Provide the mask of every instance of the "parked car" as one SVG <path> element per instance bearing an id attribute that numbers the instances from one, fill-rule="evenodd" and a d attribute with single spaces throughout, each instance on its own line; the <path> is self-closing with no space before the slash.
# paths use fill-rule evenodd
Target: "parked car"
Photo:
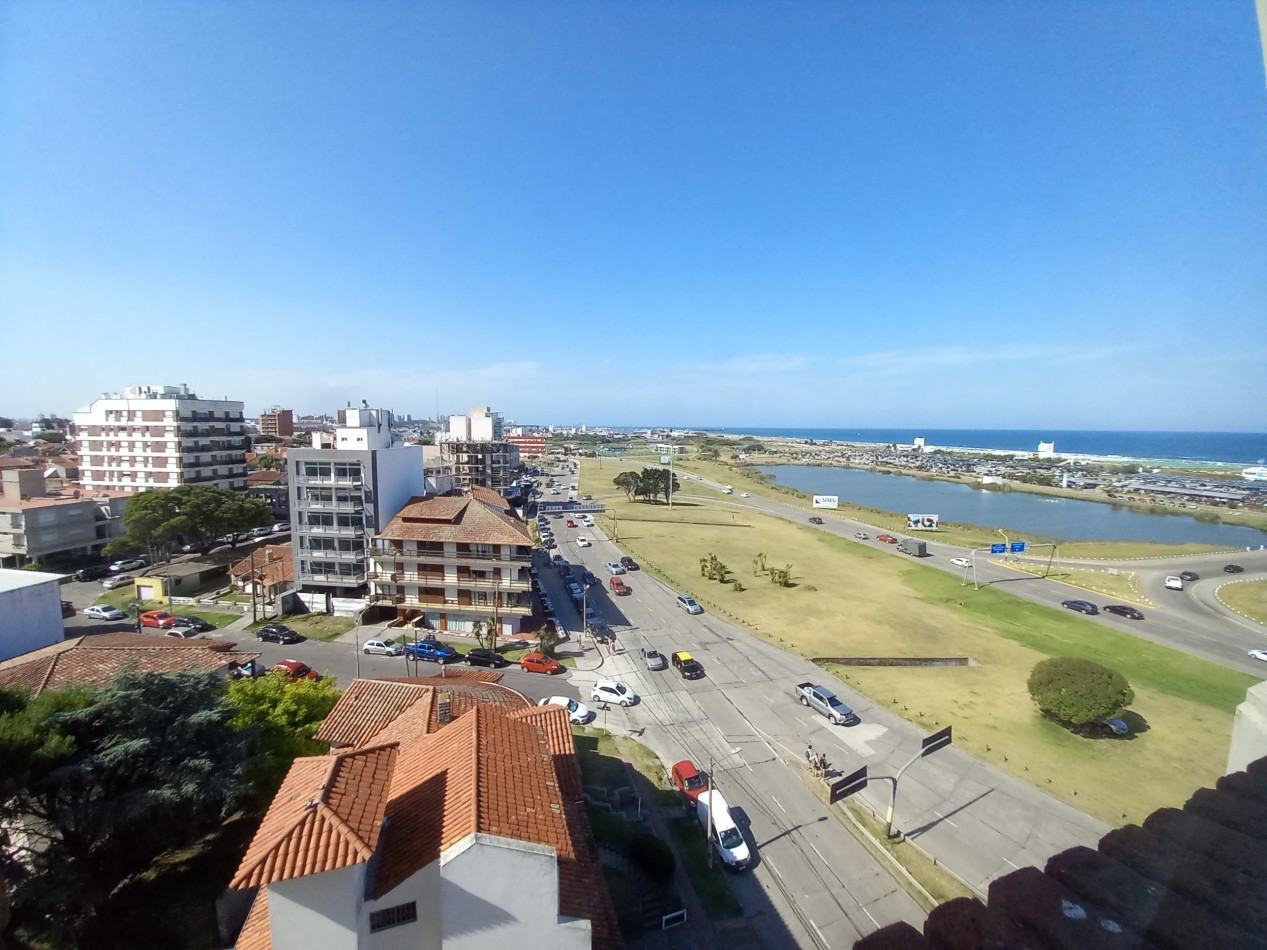
<path id="1" fill-rule="evenodd" d="M 695 615 L 704 613 L 703 608 L 689 595 L 681 594 L 676 597 L 676 604 L 690 614 Z"/>
<path id="2" fill-rule="evenodd" d="M 972 565 L 971 559 L 964 557 L 956 557 L 951 559 L 951 564 L 957 567 L 966 568 Z"/>
<path id="3" fill-rule="evenodd" d="M 465 657 L 453 647 L 431 638 L 411 642 L 407 642 L 404 647 L 405 654 L 413 659 L 439 663 L 443 665 L 461 661 Z"/>
<path id="4" fill-rule="evenodd" d="M 465 659 L 467 665 L 499 668 L 508 665 L 509 661 L 501 654 L 495 650 L 486 648 L 474 648 L 467 652 Z"/>
<path id="5" fill-rule="evenodd" d="M 134 583 L 135 579 L 133 576 L 114 575 L 106 578 L 102 581 L 102 585 L 105 590 L 111 590 Z"/>
<path id="6" fill-rule="evenodd" d="M 554 696 L 539 700 L 538 706 L 546 706 L 551 705 L 560 706 L 568 710 L 570 721 L 575 724 L 585 724 L 592 716 L 590 709 L 582 703 L 567 697 Z"/>
<path id="7" fill-rule="evenodd" d="M 546 538 L 542 543 L 542 547 L 546 550 L 551 550 L 556 549 L 557 545 L 556 541 L 552 538 Z"/>
<path id="8" fill-rule="evenodd" d="M 139 557 L 119 560 L 110 564 L 108 570 L 112 573 L 118 573 L 145 568 L 148 562 L 143 558 Z"/>
<path id="9" fill-rule="evenodd" d="M 635 571 L 639 570 L 639 566 L 635 560 L 628 556 L 622 556 L 620 559 L 620 565 L 628 571 Z"/>
<path id="10" fill-rule="evenodd" d="M 170 628 L 165 631 L 165 636 L 170 638 L 187 639 L 201 638 L 201 632 L 192 628 Z"/>
<path id="11" fill-rule="evenodd" d="M 304 679 L 319 681 L 324 677 L 303 662 L 292 659 L 283 659 L 275 664 L 273 669 L 286 673 L 292 681 Z"/>
<path id="12" fill-rule="evenodd" d="M 214 625 L 195 615 L 177 615 L 173 618 L 172 627 L 182 629 L 190 629 L 197 633 L 205 633 L 216 629 Z"/>
<path id="13" fill-rule="evenodd" d="M 670 776 L 672 784 L 679 792 L 686 803 L 692 804 L 698 799 L 699 795 L 707 790 L 709 786 L 707 776 L 697 768 L 691 760 L 683 760 L 676 763 L 671 767 Z"/>
<path id="14" fill-rule="evenodd" d="M 78 611 L 72 602 L 64 600 L 60 602 L 62 618 L 64 619 L 68 619 L 75 616 Z"/>
<path id="15" fill-rule="evenodd" d="M 153 627 L 159 629 L 167 629 L 173 626 L 174 616 L 166 611 L 158 610 L 144 612 L 140 614 L 139 620 L 142 627 Z"/>
<path id="16" fill-rule="evenodd" d="M 1130 619 L 1137 620 L 1144 620 L 1144 614 L 1134 607 L 1126 605 L 1110 604 L 1103 607 L 1103 611 Z"/>
<path id="17" fill-rule="evenodd" d="M 625 568 L 618 562 L 607 562 L 606 567 L 610 574 L 615 575 L 620 575 L 625 573 Z"/>
<path id="18" fill-rule="evenodd" d="M 809 516 L 809 523 L 817 525 L 823 525 L 824 523 L 823 519 L 818 516 Z"/>
<path id="19" fill-rule="evenodd" d="M 81 568 L 75 571 L 73 576 L 76 581 L 83 582 L 101 579 L 110 575 L 110 567 L 106 564 L 100 564 Z"/>
<path id="20" fill-rule="evenodd" d="M 1230 574 L 1238 574 L 1243 572 L 1243 567 L 1236 564 L 1229 564 L 1224 566 L 1223 571 Z"/>
<path id="21" fill-rule="evenodd" d="M 271 533 L 284 533 L 292 530 L 290 522 L 279 522 L 274 524 L 271 528 Z"/>
<path id="22" fill-rule="evenodd" d="M 877 540 L 886 543 L 894 544 L 898 543 L 898 539 L 892 535 L 886 534 L 877 535 Z"/>
<path id="23" fill-rule="evenodd" d="M 270 623 L 256 631 L 256 636 L 258 640 L 266 642 L 275 642 L 281 644 L 290 644 L 302 642 L 305 638 L 294 630 L 281 623 Z"/>
<path id="24" fill-rule="evenodd" d="M 666 669 L 668 665 L 667 658 L 661 653 L 655 650 L 643 648 L 642 655 L 644 660 L 649 671 L 658 671 Z"/>
<path id="25" fill-rule="evenodd" d="M 365 654 L 392 656 L 399 656 L 404 655 L 405 649 L 403 644 L 390 638 L 376 639 L 365 640 L 361 651 Z"/>
<path id="26" fill-rule="evenodd" d="M 586 586 L 593 586 L 599 584 L 599 578 L 587 569 L 582 572 L 581 577 L 582 583 Z"/>
<path id="27" fill-rule="evenodd" d="M 560 661 L 539 652 L 525 654 L 520 661 L 520 667 L 522 671 L 536 672 L 550 674 L 562 673 L 564 669 Z"/>
<path id="28" fill-rule="evenodd" d="M 127 619 L 127 614 L 115 607 L 108 605 L 94 605 L 85 609 L 84 614 L 85 618 L 111 621 L 115 621 Z"/>
<path id="29" fill-rule="evenodd" d="M 1180 579 L 1186 582 L 1191 582 L 1199 579 L 1199 574 L 1190 570 L 1183 571 L 1178 575 Z"/>
<path id="30" fill-rule="evenodd" d="M 867 533 L 863 532 L 855 532 L 853 536 L 855 539 L 864 541 L 870 539 L 870 537 Z"/>
<path id="31" fill-rule="evenodd" d="M 1070 599 L 1062 601 L 1062 606 L 1068 609 L 1083 613 L 1089 615 L 1095 615 L 1099 613 L 1097 606 L 1087 601 L 1078 599 Z"/>
<path id="32" fill-rule="evenodd" d="M 551 562 L 554 567 L 560 569 L 568 563 L 561 555 L 556 554 L 551 557 Z"/>
<path id="33" fill-rule="evenodd" d="M 267 526 L 259 526 L 252 529 L 247 536 L 252 539 L 258 539 L 269 535 L 273 533 L 273 529 L 271 525 Z"/>
<path id="34" fill-rule="evenodd" d="M 627 707 L 640 702 L 639 696 L 626 685 L 615 681 L 600 681 L 594 684 L 591 694 L 592 701 L 619 705 Z"/>

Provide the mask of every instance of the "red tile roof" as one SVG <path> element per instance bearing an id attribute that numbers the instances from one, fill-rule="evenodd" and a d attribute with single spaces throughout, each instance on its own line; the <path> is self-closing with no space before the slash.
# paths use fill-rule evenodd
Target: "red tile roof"
<path id="1" fill-rule="evenodd" d="M 392 520 L 378 537 L 385 539 L 443 542 L 531 545 L 532 541 L 525 524 L 493 505 L 468 497 L 428 497 L 411 499 Z"/>

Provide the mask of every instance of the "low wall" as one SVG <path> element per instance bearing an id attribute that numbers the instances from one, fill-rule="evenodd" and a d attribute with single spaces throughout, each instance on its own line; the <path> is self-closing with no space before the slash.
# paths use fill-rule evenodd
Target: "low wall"
<path id="1" fill-rule="evenodd" d="M 957 666 L 969 666 L 972 662 L 970 657 L 963 656 L 959 657 L 812 657 L 814 663 L 831 663 L 852 666 L 884 666 L 888 667 L 899 666 L 938 667 Z"/>

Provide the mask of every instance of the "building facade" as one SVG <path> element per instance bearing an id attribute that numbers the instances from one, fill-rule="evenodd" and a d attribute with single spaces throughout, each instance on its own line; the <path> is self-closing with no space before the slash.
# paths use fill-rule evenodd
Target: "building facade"
<path id="1" fill-rule="evenodd" d="M 303 591 L 342 597 L 358 597 L 368 593 L 371 541 L 410 499 L 424 492 L 425 473 L 421 447 L 407 445 L 395 438 L 390 430 L 391 416 L 385 409 L 349 408 L 340 411 L 334 433 L 314 433 L 314 448 L 289 450 L 287 468 L 295 584 Z"/>
<path id="2" fill-rule="evenodd" d="M 524 620 L 532 614 L 531 584 L 532 540 L 525 525 L 504 507 L 473 497 L 412 498 L 375 539 L 371 580 L 374 602 L 394 606 L 398 617 L 432 630 L 470 632 L 476 623 L 494 622 L 502 636 L 517 636 Z"/>
<path id="3" fill-rule="evenodd" d="M 87 490 L 103 489 L 136 492 L 154 488 L 172 488 L 184 484 L 209 484 L 232 490 L 245 490 L 246 478 L 245 452 L 248 444 L 241 401 L 200 399 L 183 386 L 131 387 L 118 394 L 107 394 L 74 414 L 74 428 L 81 458 L 81 482 Z"/>
<path id="4" fill-rule="evenodd" d="M 274 407 L 260 414 L 259 421 L 259 431 L 261 435 L 265 435 L 284 438 L 290 438 L 294 436 L 295 430 L 293 410 Z"/>
<path id="5" fill-rule="evenodd" d="M 467 415 L 449 416 L 448 430 L 437 434 L 436 445 L 426 447 L 427 462 L 452 470 L 458 487 L 463 490 L 480 485 L 502 492 L 511 488 L 519 462 L 519 448 L 506 439 L 502 416 L 486 406 L 471 407 Z"/>
<path id="6" fill-rule="evenodd" d="M 62 641 L 65 635 L 60 589 L 61 575 L 27 570 L 0 570 L 0 662 Z"/>
<path id="7" fill-rule="evenodd" d="M 546 452 L 546 436 L 539 434 L 506 436 L 506 440 L 517 448 L 521 456 L 544 456 Z"/>
<path id="8" fill-rule="evenodd" d="M 15 568 L 32 562 L 39 563 L 50 557 L 96 554 L 112 538 L 123 533 L 122 516 L 129 495 L 118 492 L 88 492 L 80 489 L 52 487 L 51 481 L 39 469 L 7 468 L 0 472 L 0 567 Z"/>

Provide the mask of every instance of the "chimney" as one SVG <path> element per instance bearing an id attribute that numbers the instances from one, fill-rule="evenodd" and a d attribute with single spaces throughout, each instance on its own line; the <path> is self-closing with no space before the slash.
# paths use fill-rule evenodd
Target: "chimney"
<path id="1" fill-rule="evenodd" d="M 272 562 L 274 558 L 274 553 L 271 546 L 265 548 L 265 562 L 268 563 Z"/>
<path id="2" fill-rule="evenodd" d="M 442 725 L 447 724 L 451 721 L 451 694 L 447 692 L 442 692 L 438 695 L 436 712 L 437 722 Z"/>

